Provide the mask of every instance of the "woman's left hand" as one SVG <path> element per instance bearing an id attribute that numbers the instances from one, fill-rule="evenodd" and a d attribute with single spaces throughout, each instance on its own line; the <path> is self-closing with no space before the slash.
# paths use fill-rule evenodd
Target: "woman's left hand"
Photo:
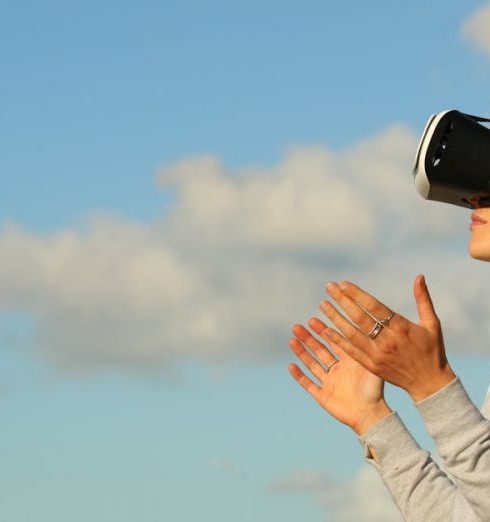
<path id="1" fill-rule="evenodd" d="M 322 301 L 320 308 L 342 334 L 328 327 L 320 334 L 325 340 L 335 342 L 350 356 L 372 373 L 407 391 L 415 403 L 434 393 L 453 380 L 456 376 L 450 367 L 446 357 L 441 325 L 435 311 L 423 276 L 417 276 L 414 285 L 414 292 L 420 322 L 416 324 L 395 313 L 375 298 L 352 283 L 329 283 L 326 290 L 348 315 L 350 322 L 329 301 Z M 374 331 L 377 324 L 376 320 L 384 323 Z M 367 336 L 372 332 L 373 338 Z"/>

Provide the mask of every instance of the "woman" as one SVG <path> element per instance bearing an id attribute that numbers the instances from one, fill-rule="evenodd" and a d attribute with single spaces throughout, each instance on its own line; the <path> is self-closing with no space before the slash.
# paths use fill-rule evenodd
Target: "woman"
<path id="1" fill-rule="evenodd" d="M 330 328 L 317 317 L 309 321 L 310 328 L 329 344 L 333 352 L 318 341 L 303 325 L 293 326 L 294 337 L 289 344 L 292 350 L 318 380 L 319 385 L 305 375 L 296 364 L 289 364 L 290 375 L 331 415 L 354 430 L 364 450 L 365 460 L 375 466 L 406 521 L 490 521 L 490 419 L 490 388 L 482 413 L 474 406 L 446 358 L 441 327 L 423 276 L 416 276 L 414 292 L 420 322 L 416 324 L 393 312 L 382 303 L 351 283 L 329 283 L 326 290 L 346 315 L 325 300 L 319 307 L 338 330 Z M 429 433 L 434 439 L 451 480 L 431 458 L 430 453 L 420 448 L 396 412 L 392 411 L 384 399 L 383 388 L 385 380 L 404 389 L 410 396 L 421 415 Z M 478 208 L 472 215 L 471 236 L 468 248 L 470 255 L 477 260 L 490 261 L 490 208 Z"/>

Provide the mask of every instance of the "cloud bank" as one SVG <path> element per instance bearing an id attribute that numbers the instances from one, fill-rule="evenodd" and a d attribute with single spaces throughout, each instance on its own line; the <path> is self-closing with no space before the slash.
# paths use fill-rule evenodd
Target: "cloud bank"
<path id="1" fill-rule="evenodd" d="M 299 470 L 289 476 L 276 479 L 269 484 L 269 491 L 278 494 L 296 492 L 307 495 L 317 504 L 325 510 L 326 520 L 333 522 L 350 522 L 356 520 L 361 520 L 367 522 L 393 522 L 403 520 L 401 515 L 376 471 L 368 466 L 362 466 L 353 479 L 347 482 L 341 482 L 333 479 L 321 471 L 315 470 Z"/>
<path id="2" fill-rule="evenodd" d="M 109 368 L 133 372 L 164 371 L 191 360 L 217 367 L 233 362 L 260 363 L 287 358 L 290 326 L 315 314 L 327 280 L 350 279 L 366 288 L 396 310 L 415 319 L 411 284 L 417 273 L 425 273 L 443 324 L 447 325 L 448 349 L 488 353 L 490 328 L 486 319 L 490 311 L 482 282 L 486 269 L 466 256 L 468 211 L 425 201 L 415 193 L 410 173 L 418 136 L 402 125 L 393 125 L 374 137 L 337 152 L 321 146 L 300 146 L 290 149 L 276 165 L 229 170 L 216 156 L 193 157 L 161 168 L 156 179 L 162 190 L 175 190 L 176 202 L 166 217 L 149 225 L 117 217 L 96 215 L 89 217 L 83 227 L 36 234 L 11 223 L 4 223 L 0 232 L 0 310 L 26 314 L 34 319 L 33 354 L 66 372 L 83 373 Z"/>
<path id="3" fill-rule="evenodd" d="M 467 39 L 472 45 L 490 55 L 490 33 L 489 29 L 490 25 L 490 4 L 487 4 L 480 7 L 473 12 L 463 23 L 461 27 L 461 33 L 465 39 Z"/>

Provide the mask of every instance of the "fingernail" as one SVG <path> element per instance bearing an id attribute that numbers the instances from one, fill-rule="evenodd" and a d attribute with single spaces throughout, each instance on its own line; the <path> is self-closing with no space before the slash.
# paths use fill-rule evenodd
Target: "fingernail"
<path id="1" fill-rule="evenodd" d="M 339 285 L 342 290 L 344 290 L 348 287 L 347 286 L 346 282 L 341 282 Z"/>

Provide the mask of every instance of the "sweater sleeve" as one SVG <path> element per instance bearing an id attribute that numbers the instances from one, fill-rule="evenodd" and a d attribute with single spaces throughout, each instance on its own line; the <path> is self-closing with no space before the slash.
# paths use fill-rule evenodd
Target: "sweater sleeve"
<path id="1" fill-rule="evenodd" d="M 490 521 L 490 421 L 486 419 L 470 399 L 459 378 L 457 376 L 453 381 L 424 400 L 414 403 L 421 415 L 428 431 L 436 443 L 438 452 L 444 462 L 447 472 L 476 515 L 483 521 Z"/>
<path id="2" fill-rule="evenodd" d="M 392 412 L 369 428 L 368 432 L 357 438 L 364 449 L 364 459 L 376 468 L 405 520 L 411 522 L 429 521 L 434 522 L 446 522 L 452 518 L 457 491 L 456 486 L 432 459 L 429 452 L 421 449 L 396 412 Z M 374 449 L 379 463 L 374 460 L 370 451 L 370 447 Z"/>

